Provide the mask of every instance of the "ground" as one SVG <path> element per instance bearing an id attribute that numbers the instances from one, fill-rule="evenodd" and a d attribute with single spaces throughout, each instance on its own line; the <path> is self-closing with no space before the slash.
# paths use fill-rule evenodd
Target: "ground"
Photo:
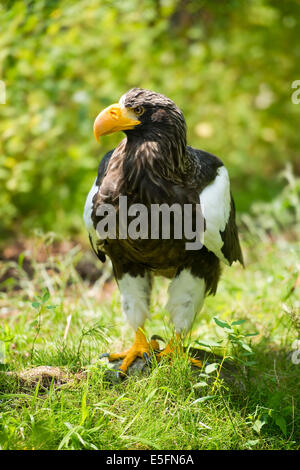
<path id="1" fill-rule="evenodd" d="M 44 239 L 35 240 L 17 256 L 7 251 L 1 262 L 0 325 L 1 342 L 0 359 L 0 447 L 4 449 L 300 449 L 299 385 L 300 369 L 294 342 L 300 334 L 299 301 L 299 245 L 289 237 L 265 237 L 256 241 L 242 240 L 246 261 L 246 270 L 237 265 L 225 269 L 216 296 L 207 298 L 204 308 L 195 323 L 191 337 L 186 340 L 186 344 L 212 351 L 222 356 L 223 361 L 204 366 L 200 375 L 192 372 L 188 363 L 177 358 L 171 363 L 154 364 L 150 373 L 131 377 L 117 385 L 107 382 L 106 361 L 99 361 L 100 354 L 106 351 L 116 351 L 130 345 L 134 334 L 121 315 L 119 294 L 112 279 L 109 266 L 104 268 L 79 244 L 66 245 L 63 250 L 55 250 L 51 244 L 41 256 L 41 247 L 47 246 Z M 152 321 L 146 324 L 147 335 L 158 334 L 167 339 L 172 333 L 164 308 L 167 283 L 162 279 L 156 279 L 151 307 Z M 237 368 L 232 381 L 225 379 L 221 372 L 230 360 Z M 52 366 L 52 376 L 45 381 L 43 374 L 27 370 L 40 366 Z M 87 278 L 85 273 L 93 269 L 101 277 L 95 282 Z"/>

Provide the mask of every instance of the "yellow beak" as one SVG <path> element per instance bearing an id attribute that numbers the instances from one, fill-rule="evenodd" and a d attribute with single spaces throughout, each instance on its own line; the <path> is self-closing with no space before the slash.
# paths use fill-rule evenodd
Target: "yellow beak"
<path id="1" fill-rule="evenodd" d="M 120 104 L 112 104 L 101 112 L 96 118 L 94 124 L 94 134 L 97 141 L 99 141 L 99 137 L 105 135 L 119 131 L 122 131 L 132 129 L 137 125 L 141 124 L 140 123 L 133 111 L 124 107 L 121 107 Z"/>

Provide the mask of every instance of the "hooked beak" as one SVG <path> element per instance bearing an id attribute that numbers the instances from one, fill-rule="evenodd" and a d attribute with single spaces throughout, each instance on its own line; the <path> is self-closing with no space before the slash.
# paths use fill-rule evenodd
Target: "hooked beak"
<path id="1" fill-rule="evenodd" d="M 101 112 L 96 118 L 94 124 L 94 135 L 97 141 L 99 141 L 99 137 L 105 135 L 113 133 L 119 131 L 129 130 L 140 124 L 140 122 L 137 118 L 133 111 L 127 108 L 123 107 L 119 104 L 112 104 Z"/>

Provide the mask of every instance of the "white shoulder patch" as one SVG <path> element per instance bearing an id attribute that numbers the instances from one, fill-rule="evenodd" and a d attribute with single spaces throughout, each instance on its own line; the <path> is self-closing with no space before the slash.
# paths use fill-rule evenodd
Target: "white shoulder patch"
<path id="1" fill-rule="evenodd" d="M 93 199 L 94 195 L 98 192 L 99 188 L 100 187 L 96 185 L 96 183 L 97 177 L 89 193 L 88 194 L 85 204 L 83 216 L 84 221 L 86 228 L 92 239 L 92 243 L 94 247 L 95 250 L 96 246 L 96 240 L 99 239 L 99 238 L 93 224 L 92 218 L 91 218 L 93 207 Z"/>
<path id="2" fill-rule="evenodd" d="M 91 189 L 88 194 L 85 204 L 83 216 L 84 222 L 87 230 L 90 232 L 90 230 L 94 228 L 93 226 L 93 222 L 91 218 L 92 211 L 93 207 L 93 198 L 99 188 L 96 184 L 96 179 Z"/>
<path id="3" fill-rule="evenodd" d="M 231 207 L 230 184 L 228 173 L 225 167 L 223 166 L 218 168 L 216 178 L 199 194 L 201 207 L 206 223 L 206 228 L 204 234 L 204 246 L 211 251 L 220 259 L 227 264 L 229 263 L 224 256 L 221 250 L 223 243 L 220 232 L 223 232 L 229 219 Z"/>

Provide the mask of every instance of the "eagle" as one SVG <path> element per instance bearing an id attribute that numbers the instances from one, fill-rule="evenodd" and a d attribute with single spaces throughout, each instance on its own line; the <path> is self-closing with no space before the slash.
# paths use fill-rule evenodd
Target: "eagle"
<path id="1" fill-rule="evenodd" d="M 214 155 L 187 145 L 187 130 L 184 115 L 172 100 L 159 93 L 141 88 L 133 88 L 121 97 L 118 103 L 110 105 L 97 116 L 94 123 L 94 135 L 98 141 L 101 136 L 120 131 L 125 132 L 125 137 L 116 148 L 108 152 L 100 162 L 96 179 L 87 197 L 84 210 L 84 219 L 92 248 L 102 263 L 109 256 L 120 292 L 122 308 L 125 317 L 135 332 L 135 340 L 129 349 L 119 353 L 103 354 L 111 361 L 122 359 L 119 374 L 125 377 L 129 367 L 139 356 L 148 364 L 152 353 L 159 346 L 155 339 L 147 340 L 144 327 L 146 319 L 150 318 L 149 305 L 153 276 L 159 275 L 170 279 L 166 309 L 174 326 L 175 333 L 162 351 L 158 352 L 157 359 L 172 357 L 175 351 L 183 351 L 182 343 L 187 333 L 191 330 L 194 319 L 201 309 L 206 295 L 216 293 L 222 262 L 229 265 L 238 260 L 243 266 L 243 259 L 235 217 L 235 205 L 231 193 L 228 172 L 222 161 Z M 164 238 L 161 226 L 156 237 L 144 237 L 120 236 L 120 219 L 117 223 L 117 235 L 102 236 L 97 228 L 104 219 L 104 208 L 113 207 L 119 214 L 121 197 L 126 197 L 128 207 L 138 204 L 146 208 L 166 206 L 192 207 L 191 216 L 193 227 L 195 227 L 196 207 L 201 206 L 203 218 L 203 230 L 201 247 L 187 249 L 185 235 L 180 238 L 174 236 L 176 216 L 171 219 L 170 237 Z M 195 358 L 188 357 L 192 364 L 201 367 L 202 363 Z"/>

